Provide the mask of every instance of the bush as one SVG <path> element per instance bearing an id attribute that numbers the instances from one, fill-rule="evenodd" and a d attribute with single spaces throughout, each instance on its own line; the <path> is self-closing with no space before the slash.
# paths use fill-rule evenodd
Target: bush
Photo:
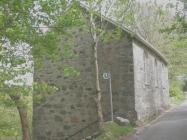
<path id="1" fill-rule="evenodd" d="M 171 84 L 170 91 L 170 96 L 176 98 L 174 99 L 181 101 L 182 99 L 183 101 L 185 97 L 181 87 L 179 84 L 173 84 L 172 86 Z"/>

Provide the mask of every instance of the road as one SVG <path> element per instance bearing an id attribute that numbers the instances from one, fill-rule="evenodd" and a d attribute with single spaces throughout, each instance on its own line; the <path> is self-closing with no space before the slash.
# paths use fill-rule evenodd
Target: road
<path id="1" fill-rule="evenodd" d="M 151 124 L 144 128 L 134 136 L 135 137 L 130 139 L 133 140 L 187 140 L 187 101 L 184 102 L 184 103 L 177 107 L 167 112 L 162 116 L 155 121 L 151 123 Z"/>

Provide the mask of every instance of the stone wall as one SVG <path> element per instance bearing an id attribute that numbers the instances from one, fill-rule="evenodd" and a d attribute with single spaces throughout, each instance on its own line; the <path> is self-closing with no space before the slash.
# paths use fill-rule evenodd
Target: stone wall
<path id="1" fill-rule="evenodd" d="M 54 93 L 35 93 L 34 96 L 42 95 L 42 100 L 38 101 L 34 99 L 33 114 L 33 140 L 78 140 L 93 134 L 94 132 L 98 131 L 98 117 L 96 104 L 94 98 L 96 97 L 95 74 L 93 55 L 93 41 L 87 24 L 82 26 L 69 29 L 67 35 L 63 35 L 59 47 L 59 51 L 62 55 L 58 62 L 54 63 L 46 56 L 40 69 L 35 68 L 34 75 L 34 80 L 37 82 L 45 82 L 58 88 L 58 90 Z M 168 99 L 169 95 L 168 86 L 168 77 L 167 66 L 155 52 L 150 50 L 141 43 L 132 39 L 132 37 L 128 33 L 124 32 L 119 35 L 119 32 L 115 34 L 117 28 L 113 25 L 109 23 L 107 32 L 104 39 L 99 44 L 98 50 L 99 66 L 99 73 L 101 85 L 102 97 L 102 103 L 104 118 L 105 122 L 111 120 L 110 111 L 109 88 L 109 82 L 103 79 L 103 72 L 110 72 L 112 77 L 112 90 L 113 94 L 114 116 L 118 116 L 130 119 L 131 121 L 142 120 L 155 114 L 168 106 Z M 73 75 L 65 73 L 67 65 L 74 73 Z M 67 51 L 69 55 L 65 55 L 64 51 Z"/>
<path id="2" fill-rule="evenodd" d="M 152 51 L 139 42 L 138 41 L 134 41 L 133 46 L 134 59 L 135 89 L 135 106 L 137 114 L 137 117 L 140 122 L 140 120 L 142 121 L 149 118 L 150 117 L 155 115 L 162 111 L 163 109 L 167 108 L 169 104 L 168 77 L 167 64 L 157 55 Z"/>
<path id="3" fill-rule="evenodd" d="M 121 40 L 112 41 L 107 44 L 103 45 L 101 45 L 100 56 L 100 63 L 101 69 L 100 73 L 102 74 L 102 73 L 110 71 L 112 76 L 112 88 L 113 96 L 114 112 L 114 116 L 119 116 L 130 119 L 132 121 L 136 120 L 135 104 L 134 95 L 134 80 L 133 59 L 133 54 L 132 43 L 130 38 L 124 34 L 123 38 L 119 39 Z M 103 97 L 104 115 L 106 117 L 105 120 L 110 120 L 110 115 L 109 88 L 108 81 L 105 80 L 101 77 Z"/>
<path id="4" fill-rule="evenodd" d="M 91 135 L 98 130 L 98 118 L 96 104 L 94 100 L 96 96 L 95 83 L 95 76 L 92 45 L 93 42 L 88 29 L 87 26 L 80 28 L 76 28 L 69 31 L 71 33 L 71 37 L 62 37 L 62 41 L 60 44 L 59 51 L 63 53 L 66 42 L 73 39 L 73 44 L 72 51 L 76 57 L 68 58 L 64 58 L 56 64 L 46 57 L 43 63 L 44 63 L 41 69 L 35 69 L 34 78 L 35 81 L 43 81 L 51 85 L 55 85 L 59 90 L 53 94 L 46 94 L 40 102 L 34 101 L 33 126 L 33 140 L 77 140 L 85 137 Z M 102 73 L 110 71 L 112 75 L 112 88 L 113 92 L 114 114 L 116 116 L 126 117 L 132 120 L 136 120 L 135 105 L 134 95 L 133 58 L 132 42 L 128 35 L 124 33 L 122 37 L 116 39 L 112 38 L 104 42 L 100 42 L 99 51 L 99 61 L 102 96 L 102 102 L 105 121 L 111 120 L 110 119 L 109 85 L 107 80 L 103 80 Z M 62 67 L 66 65 L 71 66 L 80 73 L 76 76 L 66 76 Z M 110 31 L 116 29 L 111 24 L 108 30 Z M 36 96 L 41 93 L 35 93 Z"/>
<path id="5" fill-rule="evenodd" d="M 62 62 L 58 62 L 59 65 L 52 63 L 50 59 L 45 59 L 44 63 L 43 68 L 39 70 L 35 69 L 35 73 L 34 78 L 37 81 L 44 81 L 51 85 L 55 85 L 59 89 L 57 93 L 45 96 L 45 100 L 41 101 L 38 105 L 34 103 L 33 129 L 34 140 L 53 140 L 78 139 L 83 136 L 90 135 L 97 130 L 98 126 L 97 122 L 95 122 L 97 119 L 97 115 L 96 105 L 94 101 L 95 93 L 95 83 L 94 76 L 95 78 L 93 63 L 93 57 L 90 45 L 92 42 L 91 37 L 86 31 L 82 31 L 75 29 L 77 30 L 71 30 L 72 34 L 74 34 L 73 38 L 75 38 L 72 49 L 74 54 L 75 54 L 74 58 L 69 57 L 63 58 Z M 78 71 L 79 75 L 75 76 L 65 76 L 63 66 L 69 66 Z M 63 53 L 64 49 L 64 45 L 68 40 L 72 40 L 72 38 L 63 37 L 60 47 L 60 51 Z M 83 131 L 79 131 L 85 127 L 89 127 Z M 87 126 L 92 123 L 93 125 Z M 75 132 L 77 134 L 74 136 Z"/>

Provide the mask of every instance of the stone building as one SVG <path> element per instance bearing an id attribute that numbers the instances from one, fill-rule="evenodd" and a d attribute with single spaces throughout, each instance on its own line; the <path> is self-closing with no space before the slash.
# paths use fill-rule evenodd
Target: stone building
<path id="1" fill-rule="evenodd" d="M 102 78 L 103 72 L 110 72 L 112 77 L 113 104 L 114 108 L 114 116 L 118 116 L 126 118 L 134 122 L 140 122 L 158 113 L 162 110 L 168 107 L 169 100 L 168 81 L 168 75 L 167 62 L 163 55 L 150 44 L 141 37 L 115 22 L 105 18 L 105 21 L 109 23 L 107 27 L 107 34 L 114 32 L 118 29 L 122 29 L 120 37 L 112 36 L 105 41 L 100 42 L 98 51 L 99 59 L 99 67 L 101 84 L 103 112 L 105 121 L 110 121 L 110 108 L 109 87 L 108 82 Z M 64 70 L 46 58 L 43 65 L 42 69 L 39 70 L 35 69 L 34 77 L 35 81 L 44 81 L 57 87 L 58 87 L 58 91 L 53 94 L 45 95 L 45 99 L 38 103 L 34 102 L 33 127 L 33 140 L 78 140 L 90 135 L 91 135 L 98 130 L 98 121 L 97 108 L 94 99 L 96 97 L 94 64 L 93 59 L 93 51 L 91 45 L 93 42 L 87 23 L 82 27 L 76 27 L 69 30 L 72 34 L 71 39 L 74 38 L 74 42 L 72 51 L 75 55 L 75 57 L 65 59 L 61 62 L 58 62 L 62 65 L 70 65 L 79 72 L 73 76 L 68 76 L 64 74 Z M 70 39 L 67 37 L 62 37 L 62 42 L 60 42 L 59 49 L 63 54 L 65 43 Z"/>

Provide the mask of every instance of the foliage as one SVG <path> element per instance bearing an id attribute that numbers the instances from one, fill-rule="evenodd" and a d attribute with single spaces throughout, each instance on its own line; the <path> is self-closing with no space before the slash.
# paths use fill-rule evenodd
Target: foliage
<path id="1" fill-rule="evenodd" d="M 104 126 L 104 131 L 100 136 L 95 139 L 96 140 L 119 140 L 120 136 L 122 136 L 126 134 L 129 134 L 134 132 L 134 129 L 131 125 L 127 126 L 121 126 L 113 122 L 107 122 Z"/>
<path id="2" fill-rule="evenodd" d="M 5 38 L 9 39 L 10 42 L 14 44 L 17 42 L 21 41 L 27 43 L 31 45 L 33 44 L 33 37 L 39 36 L 37 35 L 41 33 L 44 30 L 38 27 L 46 27 L 52 24 L 56 18 L 57 16 L 58 18 L 59 14 L 65 12 L 68 4 L 67 0 L 62 2 L 59 0 L 49 1 L 41 0 L 37 1 L 29 0 L 24 1 L 20 0 L 13 0 L 9 1 L 3 0 L 1 1 L 0 2 L 0 27 L 1 31 L 0 35 L 0 39 Z"/>
<path id="3" fill-rule="evenodd" d="M 60 62 L 62 57 L 58 46 L 62 36 L 67 33 L 69 28 L 81 26 L 85 24 L 85 20 L 82 20 L 83 14 L 76 1 L 70 1 L 72 2 L 57 0 L 40 0 L 36 1 L 30 0 L 10 0 L 12 1 L 5 0 L 0 0 L 0 66 L 1 67 L 0 74 L 0 87 L 2 96 L 0 100 L 7 106 L 13 106 L 18 105 L 11 102 L 9 95 L 19 95 L 21 98 L 20 104 L 25 106 L 31 95 L 32 87 L 27 85 L 23 79 L 20 76 L 32 71 L 32 66 L 30 67 L 24 66 L 34 58 L 27 59 L 27 56 L 33 55 L 38 68 L 42 65 L 43 61 L 47 56 L 53 63 Z M 167 19 L 165 13 L 160 10 L 158 14 L 150 15 L 150 19 L 147 18 L 141 21 L 141 25 L 145 28 L 140 33 L 145 32 L 144 37 L 156 46 L 162 47 L 165 46 L 164 51 L 172 44 L 166 44 L 172 40 L 168 39 L 160 40 L 165 37 L 160 35 L 158 32 L 162 23 L 166 23 Z M 119 1 L 112 6 L 115 8 L 110 8 L 112 4 L 108 4 L 104 15 L 111 17 L 115 15 L 120 22 L 128 26 L 136 24 L 135 17 L 132 12 L 130 0 L 125 0 L 123 1 Z M 76 76 L 80 73 L 71 66 L 63 66 L 64 76 Z M 45 94 L 47 90 L 51 91 L 51 86 L 41 82 L 43 84 L 38 83 L 37 87 L 41 93 Z M 72 56 L 72 52 L 70 48 L 74 43 L 69 43 L 65 45 L 63 57 L 67 57 Z M 102 21 L 98 24 L 97 16 L 93 17 L 98 28 L 95 30 L 97 35 L 102 35 L 104 29 L 99 26 L 103 24 Z M 176 46 L 186 46 L 186 39 L 180 36 L 173 44 Z M 27 51 L 24 55 L 17 54 L 20 44 L 27 44 Z M 105 1 L 96 1 L 90 0 L 90 2 L 98 2 L 96 6 L 91 8 L 90 13 L 96 13 L 93 10 L 100 8 L 98 3 L 102 3 Z M 171 89 L 172 96 L 179 96 L 179 90 L 175 87 Z M 115 125 L 110 128 L 114 128 L 115 133 L 119 132 Z M 120 31 L 116 31 L 116 35 L 120 37 Z M 185 27 L 185 23 L 181 22 L 180 26 Z M 178 24 L 172 27 L 178 27 Z M 109 39 L 112 35 L 108 35 Z M 9 81 L 9 85 L 5 83 Z M 159 20 L 159 24 L 158 24 L 157 19 Z"/>
<path id="4" fill-rule="evenodd" d="M 187 32 L 187 23 L 186 18 L 187 14 L 186 16 L 187 1 L 185 0 L 180 0 L 182 1 L 181 4 L 183 6 L 182 9 L 178 8 L 178 4 L 176 7 L 176 12 L 175 19 L 176 19 L 174 23 L 173 23 L 171 27 L 165 29 L 169 32 L 171 32 L 175 31 L 177 33 L 183 34 Z"/>
<path id="5" fill-rule="evenodd" d="M 17 112 L 16 109 L 17 108 L 12 107 L 8 107 L 0 105 L 0 136 L 19 136 L 21 132 L 20 127 L 19 117 Z"/>
<path id="6" fill-rule="evenodd" d="M 121 38 L 123 34 L 123 30 L 121 28 L 117 27 L 113 28 L 115 29 L 109 29 L 111 30 L 107 31 L 103 34 L 103 38 L 102 39 L 103 43 L 109 43 L 112 39 L 114 41 L 118 41 L 120 38 L 121 40 Z"/>
<path id="7" fill-rule="evenodd" d="M 22 45 L 20 44 L 19 48 L 15 46 L 10 47 L 7 43 L 6 45 L 2 46 L 1 53 L 1 59 L 0 64 L 1 62 L 0 69 L 1 67 L 0 74 L 1 76 L 0 81 L 0 85 L 1 91 L 0 89 L 1 98 L 0 98 L 2 103 L 3 101 L 7 106 L 11 105 L 16 105 L 11 103 L 10 101 L 10 97 L 9 100 L 10 104 L 8 105 L 8 102 L 6 102 L 7 98 L 15 95 L 22 99 L 24 99 L 17 104 L 18 105 L 26 105 L 27 107 L 27 96 L 28 98 L 31 94 L 31 86 L 27 85 L 27 84 L 24 78 L 20 76 L 24 76 L 27 72 L 28 73 L 32 71 L 31 67 L 26 64 L 26 61 L 28 64 L 28 58 L 29 57 L 25 58 L 25 54 L 26 56 L 28 51 L 29 50 L 25 51 L 25 48 L 27 48 L 27 46 L 23 44 Z"/>
<path id="8" fill-rule="evenodd" d="M 137 32 L 141 35 L 158 49 L 165 55 L 169 62 L 169 77 L 170 83 L 172 83 L 176 81 L 176 76 L 185 74 L 187 69 L 187 62 L 186 64 L 187 56 L 187 47 L 186 49 L 187 43 L 186 33 L 186 28 L 184 28 L 186 23 L 183 17 L 180 17 L 178 14 L 176 15 L 171 14 L 174 9 L 175 11 L 175 5 L 166 7 L 164 9 L 162 6 L 157 3 L 151 2 L 145 2 L 143 5 L 139 3 L 140 4 L 136 3 L 134 10 L 135 18 L 135 22 L 134 26 L 131 27 L 135 29 L 136 33 Z M 149 10 L 149 12 L 146 11 Z"/>
<path id="9" fill-rule="evenodd" d="M 134 25 L 135 19 L 134 12 L 134 8 L 136 1 L 134 0 L 120 0 L 113 2 L 114 4 L 112 6 L 110 11 L 109 12 L 108 17 L 113 18 L 111 19 L 115 20 L 121 24 L 129 28 L 133 26 L 131 25 Z"/>
<path id="10" fill-rule="evenodd" d="M 58 0 L 54 1 L 45 1 L 41 0 L 37 1 L 29 0 L 24 1 L 20 0 L 14 0 L 10 1 L 2 0 L 0 3 L 0 69 L 0 96 L 1 94 L 0 102 L 2 105 L 6 105 L 6 109 L 9 107 L 18 107 L 16 108 L 23 107 L 29 112 L 29 117 L 24 119 L 31 119 L 32 105 L 31 99 L 32 93 L 32 86 L 27 84 L 24 75 L 33 72 L 33 67 L 31 54 L 38 60 L 38 64 L 41 64 L 42 58 L 47 55 L 54 61 L 58 59 L 59 53 L 57 46 L 60 39 L 60 34 L 59 30 L 52 30 L 48 28 L 54 22 L 55 18 L 60 16 L 59 14 L 64 12 L 67 5 L 66 1 L 62 2 Z M 8 122 L 4 124 L 1 120 L 3 126 L 7 125 L 5 133 L 3 129 L 1 134 L 6 135 L 14 135 L 13 132 L 16 132 L 19 125 L 14 125 L 10 126 Z M 68 20 L 67 24 L 71 22 L 74 24 L 73 19 L 71 18 L 64 20 Z M 46 89 L 50 88 L 44 84 L 42 88 L 46 90 Z M 12 118 L 11 117 L 11 121 L 17 123 L 17 121 Z M 62 28 L 64 28 L 65 24 Z M 71 17 L 70 15 L 67 16 Z"/>
<path id="11" fill-rule="evenodd" d="M 63 70 L 64 72 L 64 76 L 67 77 L 75 77 L 81 74 L 80 73 L 80 72 L 71 66 L 66 65 L 66 67 L 65 65 Z"/>
<path id="12" fill-rule="evenodd" d="M 112 0 L 107 3 L 107 1 L 103 0 L 90 0 L 88 1 L 83 1 L 86 3 L 82 4 L 86 7 L 88 15 L 88 22 L 90 27 L 89 31 L 91 35 L 93 42 L 90 46 L 93 48 L 93 56 L 95 71 L 95 78 L 96 92 L 97 96 L 95 99 L 96 104 L 97 108 L 98 117 L 99 121 L 99 126 L 102 131 L 104 121 L 103 116 L 103 110 L 101 101 L 102 95 L 101 87 L 100 82 L 100 73 L 99 69 L 100 66 L 98 62 L 98 50 L 99 44 L 103 41 L 107 42 L 105 41 L 107 40 L 103 39 L 106 35 L 107 34 L 108 22 L 107 23 L 103 18 L 104 15 L 107 19 L 108 18 L 111 16 L 112 20 L 116 20 L 120 19 L 120 21 L 124 19 L 125 19 L 125 14 L 127 14 L 127 10 L 131 7 L 127 5 L 133 0 L 116 1 L 112 1 Z M 111 13 L 113 7 L 116 12 L 119 8 L 120 9 L 117 13 L 120 11 L 121 13 L 117 15 L 112 12 Z M 110 35 L 108 39 L 110 39 Z M 116 37 L 119 37 L 121 34 L 120 35 Z M 130 14 L 129 18 L 131 16 Z M 125 10 L 124 8 L 125 6 Z"/>
<path id="13" fill-rule="evenodd" d="M 181 101 L 185 99 L 185 98 L 182 88 L 181 83 L 177 82 L 173 82 L 170 88 L 170 95 L 172 98 L 173 96 L 176 101 Z"/>
<path id="14" fill-rule="evenodd" d="M 33 85 L 34 93 L 37 93 L 33 96 L 33 100 L 34 102 L 39 104 L 40 103 L 44 100 L 46 99 L 44 98 L 48 95 L 54 94 L 57 90 L 58 92 L 58 88 L 56 86 L 48 84 L 47 83 L 42 81 L 41 82 L 37 81 L 39 82 L 34 82 Z"/>

